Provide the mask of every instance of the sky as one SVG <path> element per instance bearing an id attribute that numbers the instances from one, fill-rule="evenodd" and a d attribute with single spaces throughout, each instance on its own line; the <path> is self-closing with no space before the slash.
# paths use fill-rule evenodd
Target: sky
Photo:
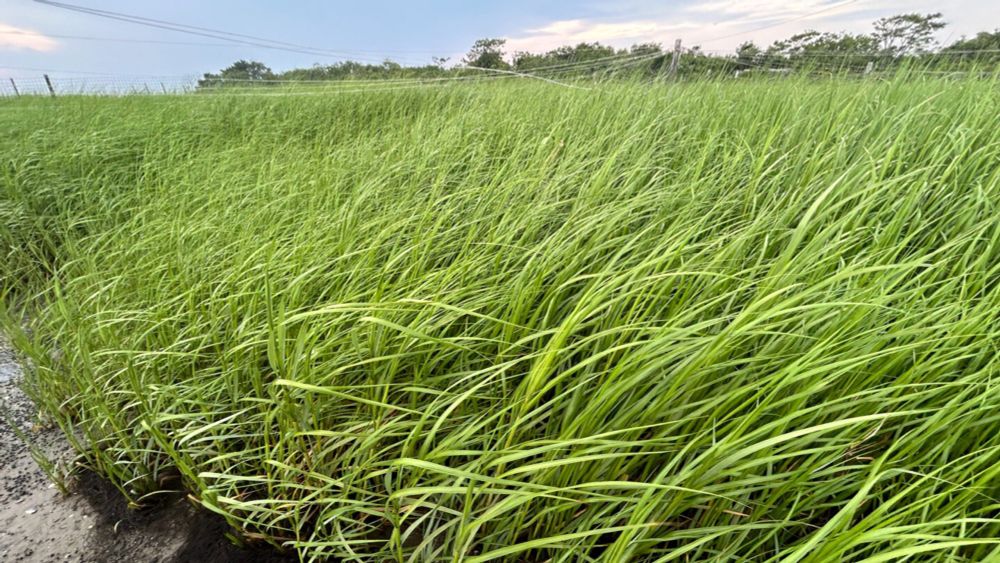
<path id="1" fill-rule="evenodd" d="M 907 12 L 942 12 L 949 25 L 938 37 L 944 43 L 981 31 L 1000 28 L 999 0 L 497 0 L 486 2 L 475 0 L 370 0 L 366 2 L 339 2 L 315 0 L 64 0 L 71 4 L 277 40 L 337 52 L 322 56 L 240 45 L 73 12 L 28 0 L 0 0 L 0 78 L 37 78 L 44 72 L 54 77 L 119 76 L 190 76 L 218 70 L 239 59 L 260 60 L 275 70 L 331 63 L 345 59 L 380 62 L 388 57 L 404 64 L 428 64 L 433 56 L 448 57 L 455 63 L 478 37 L 500 37 L 508 39 L 508 50 L 542 51 L 566 44 L 599 41 L 619 48 L 646 41 L 670 45 L 678 38 L 687 46 L 699 45 L 706 51 L 730 52 L 739 44 L 750 39 L 764 45 L 802 30 L 867 32 L 876 18 Z"/>

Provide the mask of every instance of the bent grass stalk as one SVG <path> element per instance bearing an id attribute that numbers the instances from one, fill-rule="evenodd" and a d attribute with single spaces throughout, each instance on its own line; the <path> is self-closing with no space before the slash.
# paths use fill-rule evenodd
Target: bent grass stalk
<path id="1" fill-rule="evenodd" d="M 987 560 L 1000 556 L 1000 390 L 996 381 L 1000 288 L 1000 134 L 994 124 L 1000 105 L 996 80 L 951 80 L 904 75 L 885 81 L 795 79 L 658 86 L 607 83 L 593 93 L 515 81 L 314 97 L 199 96 L 4 100 L 1 184 L 5 327 L 32 365 L 26 387 L 45 412 L 72 434 L 87 465 L 113 481 L 133 504 L 180 482 L 204 507 L 224 515 L 245 541 L 265 541 L 296 551 L 306 562 L 334 557 L 357 561 L 792 561 Z"/>

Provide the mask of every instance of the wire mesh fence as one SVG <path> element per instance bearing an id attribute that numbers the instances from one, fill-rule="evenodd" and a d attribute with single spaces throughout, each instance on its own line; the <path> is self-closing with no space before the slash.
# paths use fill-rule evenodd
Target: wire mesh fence
<path id="1" fill-rule="evenodd" d="M 77 78 L 55 77 L 42 76 L 38 77 L 20 78 L 9 78 L 0 80 L 0 96 L 35 95 L 105 95 L 109 96 L 143 94 L 181 94 L 195 91 L 198 84 L 198 77 L 188 76 L 140 77 L 108 76 Z"/>
<path id="2" fill-rule="evenodd" d="M 568 86 L 625 78 L 658 79 L 666 77 L 672 53 L 657 51 L 649 53 L 628 53 L 585 60 L 567 60 L 529 68 L 492 69 L 455 67 L 431 76 L 409 75 L 331 79 L 236 78 L 212 76 L 131 76 L 115 75 L 78 77 L 50 76 L 7 78 L 0 80 L 0 97 L 20 96 L 101 95 L 105 96 L 206 94 L 273 94 L 345 93 L 363 91 L 386 91 L 464 83 L 476 83 L 518 79 L 536 79 Z M 753 76 L 778 77 L 800 75 L 884 76 L 904 72 L 914 76 L 959 77 L 1000 75 L 1000 50 L 963 51 L 941 52 L 903 59 L 879 57 L 866 53 L 813 51 L 793 54 L 760 53 L 745 57 L 695 50 L 680 53 L 677 68 L 669 73 L 671 79 L 738 79 Z"/>

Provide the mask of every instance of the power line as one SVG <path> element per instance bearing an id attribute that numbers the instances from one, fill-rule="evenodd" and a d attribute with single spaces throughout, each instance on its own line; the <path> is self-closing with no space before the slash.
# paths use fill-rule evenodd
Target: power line
<path id="1" fill-rule="evenodd" d="M 49 0 L 34 0 L 35 2 L 54 7 L 104 18 L 194 35 L 219 39 L 224 41 L 273 49 L 324 56 L 340 56 L 351 53 L 347 51 L 340 52 L 327 50 L 250 35 L 230 32 L 206 27 L 194 26 L 163 20 L 110 11 L 91 8 Z M 549 68 L 570 67 L 577 65 L 592 65 L 595 60 L 553 65 Z M 623 54 L 606 57 L 606 59 L 628 58 L 634 55 Z M 498 72 L 494 69 L 486 69 L 470 66 L 469 69 L 485 72 Z M 533 71 L 545 70 L 546 66 L 530 70 Z M 516 74 L 531 76 L 524 72 Z M 538 79 L 549 81 L 540 77 L 532 77 Z M 93 38 L 90 40 L 100 40 L 100 38 Z"/>
<path id="2" fill-rule="evenodd" d="M 662 58 L 668 55 L 662 52 L 656 52 L 631 56 L 613 61 L 602 62 L 585 61 L 575 64 L 574 66 L 561 68 L 547 67 L 540 67 L 528 70 L 528 72 L 546 72 L 556 74 L 562 74 L 578 72 L 594 72 L 601 71 L 608 72 L 623 68 L 630 67 L 643 62 L 648 62 L 658 58 Z"/>
<path id="3" fill-rule="evenodd" d="M 407 78 L 361 79 L 339 78 L 297 79 L 260 79 L 238 78 L 212 77 L 201 79 L 208 84 L 247 84 L 257 88 L 263 85 L 312 85 L 316 84 L 327 85 L 332 88 L 341 86 L 352 87 L 369 85 L 406 84 L 424 83 L 429 84 L 442 82 L 483 79 L 482 73 L 477 73 L 473 75 L 448 77 Z"/>
<path id="4" fill-rule="evenodd" d="M 57 8 L 123 22 L 225 41 L 254 47 L 327 57 L 345 58 L 352 57 L 361 60 L 374 60 L 369 57 L 359 56 L 356 52 L 332 50 L 307 46 L 255 36 L 190 25 L 106 10 L 102 10 L 50 0 L 33 0 L 38 3 Z"/>
<path id="5" fill-rule="evenodd" d="M 312 84 L 319 83 L 357 86 L 367 84 L 408 84 L 444 82 L 459 80 L 474 80 L 486 70 L 470 68 L 480 74 L 469 76 L 449 77 L 377 78 L 363 79 L 341 78 L 293 79 L 251 79 L 211 77 L 206 80 L 222 83 L 250 83 L 258 85 L 269 84 Z M 621 54 L 582 61 L 548 65 L 517 71 L 522 75 L 534 73 L 550 72 L 555 74 L 592 69 L 603 65 L 621 63 L 621 66 L 630 66 L 638 62 L 664 56 L 662 52 L 637 54 Z M 64 80 L 86 80 L 91 82 L 108 81 L 115 81 L 121 78 L 128 78 L 158 80 L 197 80 L 198 76 L 193 74 L 185 75 L 124 74 L 31 67 L 14 67 L 4 66 L 5 69 L 51 73 L 79 74 L 91 76 L 93 78 L 77 78 Z"/>
<path id="6" fill-rule="evenodd" d="M 379 87 L 375 86 L 366 88 L 342 89 L 327 89 L 321 88 L 297 90 L 283 90 L 275 91 L 257 88 L 243 88 L 235 90 L 221 89 L 217 91 L 209 90 L 204 93 L 193 96 L 191 99 L 232 96 L 280 97 L 364 93 L 383 92 L 405 90 L 425 86 L 447 86 L 446 82 L 436 84 L 413 84 L 397 85 L 386 87 Z M 475 79 L 485 82 L 490 82 L 514 78 L 514 75 L 494 75 L 488 76 L 478 75 Z"/>
<path id="7" fill-rule="evenodd" d="M 580 61 L 574 61 L 524 69 L 524 72 L 533 72 L 541 70 L 551 70 L 564 67 L 573 67 L 581 65 L 589 65 L 603 61 L 612 62 L 616 60 L 625 60 L 637 57 L 644 57 L 648 55 L 655 56 L 665 56 L 665 52 L 660 51 L 652 53 L 621 53 L 613 55 Z"/>
<path id="8" fill-rule="evenodd" d="M 126 38 L 70 35 L 46 33 L 17 30 L 0 31 L 0 35 L 11 35 L 32 36 L 62 39 L 125 43 L 148 44 L 213 47 L 226 47 L 230 48 L 239 46 L 242 44 L 230 43 L 214 43 L 159 40 Z M 432 51 L 410 51 L 386 49 L 387 50 L 352 50 L 351 52 L 374 54 L 382 53 L 427 54 L 436 53 Z"/>
<path id="9" fill-rule="evenodd" d="M 272 48 L 279 46 L 285 47 L 295 50 L 341 54 L 333 51 L 244 34 L 151 18 L 107 10 L 103 10 L 49 0 L 34 0 L 35 2 L 58 8 L 121 21 L 179 32 L 210 37 L 257 46 L 265 46 Z M 250 41 L 240 41 L 245 39 Z"/>
<path id="10" fill-rule="evenodd" d="M 485 72 L 533 79 L 560 86 L 573 89 L 592 90 L 589 88 L 575 85 L 533 74 L 522 72 L 500 69 L 496 69 L 471 66 L 463 66 L 462 68 L 484 71 Z"/>
<path id="11" fill-rule="evenodd" d="M 19 31 L 0 31 L 0 35 L 14 35 L 33 36 L 62 39 L 126 43 L 154 44 L 215 47 L 237 47 L 237 45 L 230 43 L 181 42 L 177 41 L 148 40 L 140 39 L 85 36 L 67 35 Z"/>

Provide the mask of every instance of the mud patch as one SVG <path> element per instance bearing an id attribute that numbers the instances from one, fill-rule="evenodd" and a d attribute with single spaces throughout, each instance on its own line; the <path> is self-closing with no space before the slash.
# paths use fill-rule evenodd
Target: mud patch
<path id="1" fill-rule="evenodd" d="M 29 449 L 17 436 L 7 421 L 20 428 L 49 459 L 69 462 L 74 454 L 58 429 L 36 427 L 36 408 L 18 387 L 20 371 L 6 342 L 0 339 L 0 440 L 0 561 L 8 562 L 153 563 L 210 562 L 214 563 L 285 562 L 299 560 L 288 554 L 281 554 L 267 546 L 252 550 L 239 548 L 225 537 L 230 530 L 223 518 L 196 507 L 181 494 L 164 495 L 157 506 L 139 511 L 129 509 L 116 489 L 92 473 L 82 473 L 76 478 L 71 496 L 62 495 L 31 457 Z"/>
<path id="2" fill-rule="evenodd" d="M 129 510 L 119 492 L 104 480 L 92 473 L 84 473 L 79 479 L 73 490 L 86 501 L 94 511 L 97 521 L 90 542 L 91 555 L 98 561 L 114 562 L 119 561 L 183 562 L 196 561 L 235 563 L 299 561 L 298 559 L 278 553 L 268 546 L 258 549 L 241 549 L 224 538 L 230 529 L 224 519 L 197 507 L 181 494 L 164 495 L 157 506 L 141 510 Z M 135 559 L 142 554 L 146 559 Z"/>

